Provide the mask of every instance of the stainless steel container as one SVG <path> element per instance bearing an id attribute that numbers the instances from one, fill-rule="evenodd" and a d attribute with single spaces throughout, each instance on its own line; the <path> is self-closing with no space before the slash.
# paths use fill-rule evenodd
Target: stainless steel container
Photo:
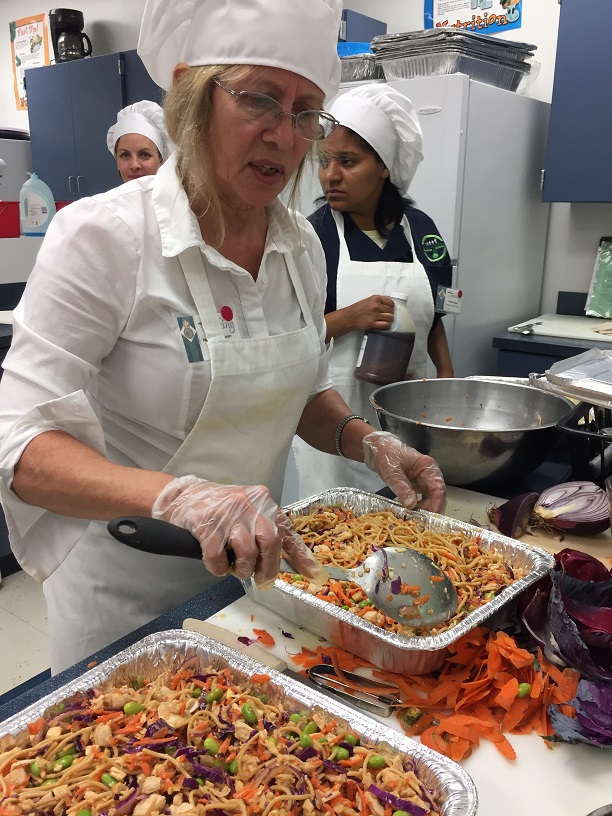
<path id="1" fill-rule="evenodd" d="M 349 727 L 365 740 L 379 744 L 384 743 L 401 754 L 404 765 L 412 769 L 439 804 L 442 816 L 475 816 L 477 809 L 477 793 L 473 782 L 467 773 L 455 763 L 364 714 L 358 712 L 297 681 L 267 667 L 202 635 L 182 630 L 171 630 L 151 635 L 28 707 L 18 714 L 0 724 L 0 736 L 17 733 L 26 729 L 28 724 L 43 716 L 48 709 L 75 694 L 100 686 L 110 690 L 138 675 L 154 678 L 165 670 L 177 671 L 190 656 L 198 658 L 202 666 L 217 669 L 229 668 L 238 683 L 247 681 L 253 674 L 268 674 L 271 680 L 262 688 L 271 700 L 282 702 L 287 708 L 315 710 L 337 720 L 340 727 Z"/>
<path id="2" fill-rule="evenodd" d="M 530 386 L 493 380 L 449 378 L 441 379 L 404 381 L 381 387 L 370 396 L 370 401 L 377 413 L 381 428 L 397 435 L 408 445 L 432 456 L 437 462 L 448 484 L 459 486 L 498 483 L 519 479 L 537 468 L 546 458 L 560 437 L 555 424 L 571 410 L 572 404 L 562 397 L 540 391 Z"/>
<path id="3" fill-rule="evenodd" d="M 446 517 L 422 511 L 407 512 L 400 503 L 379 496 L 350 488 L 336 488 L 285 507 L 287 513 L 307 513 L 319 505 L 342 504 L 359 514 L 390 509 L 403 517 L 420 519 L 428 529 L 444 533 L 458 530 L 479 538 L 481 545 L 487 549 L 495 548 L 514 569 L 522 569 L 525 575 L 504 590 L 493 600 L 471 613 L 453 628 L 439 634 L 419 637 L 409 637 L 385 631 L 350 612 L 318 598 L 278 578 L 272 590 L 259 590 L 251 579 L 243 582 L 246 592 L 254 600 L 285 618 L 323 637 L 332 643 L 384 669 L 401 674 L 426 674 L 441 666 L 445 659 L 449 645 L 474 628 L 480 625 L 516 598 L 522 591 L 549 571 L 555 563 L 553 557 L 539 548 L 530 548 L 513 539 Z"/>

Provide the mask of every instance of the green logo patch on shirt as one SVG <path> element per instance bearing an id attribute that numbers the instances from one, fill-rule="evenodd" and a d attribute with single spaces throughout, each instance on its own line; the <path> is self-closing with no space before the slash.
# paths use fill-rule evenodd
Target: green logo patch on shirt
<path id="1" fill-rule="evenodd" d="M 422 241 L 422 247 L 427 260 L 431 262 L 436 262 L 442 260 L 447 254 L 447 250 L 443 239 L 438 235 L 430 235 L 432 234 L 423 236 Z"/>

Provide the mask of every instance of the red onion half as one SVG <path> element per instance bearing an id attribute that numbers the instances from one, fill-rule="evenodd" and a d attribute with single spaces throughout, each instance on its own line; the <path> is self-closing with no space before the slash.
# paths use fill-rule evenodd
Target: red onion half
<path id="1" fill-rule="evenodd" d="M 585 536 L 599 534 L 610 527 L 610 512 L 606 492 L 592 482 L 584 481 L 572 481 L 552 487 L 539 494 L 531 492 L 519 495 L 497 507 L 490 508 L 488 512 L 489 518 L 502 534 L 514 538 L 519 538 L 530 528 L 544 527 L 553 530 L 572 533 Z"/>
<path id="2" fill-rule="evenodd" d="M 610 511 L 606 492 L 591 481 L 574 481 L 555 486 L 544 491 L 539 497 L 534 506 L 534 513 L 540 522 L 560 531 L 570 531 L 579 535 L 592 535 L 602 532 L 610 527 Z"/>

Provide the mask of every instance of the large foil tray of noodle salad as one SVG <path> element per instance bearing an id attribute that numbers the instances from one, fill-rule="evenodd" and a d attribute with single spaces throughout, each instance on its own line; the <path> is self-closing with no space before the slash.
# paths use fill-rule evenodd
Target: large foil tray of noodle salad
<path id="1" fill-rule="evenodd" d="M 64 816 L 181 816 L 189 814 L 216 816 L 295 816 L 334 813 L 381 816 L 391 808 L 419 816 L 475 816 L 478 796 L 471 778 L 460 766 L 403 735 L 311 688 L 201 634 L 171 629 L 147 637 L 0 724 L 0 811 L 8 816 Z"/>
<path id="2" fill-rule="evenodd" d="M 243 582 L 246 592 L 254 600 L 287 619 L 323 637 L 332 643 L 386 670 L 402 674 L 425 674 L 439 668 L 444 661 L 448 646 L 475 627 L 485 625 L 490 616 L 503 617 L 512 608 L 508 605 L 526 588 L 538 580 L 552 568 L 555 559 L 543 550 L 529 547 L 505 536 L 437 514 L 424 511 L 408 511 L 396 501 L 352 488 L 335 488 L 284 507 L 315 554 L 324 563 L 336 563 L 332 559 L 342 553 L 343 559 L 338 566 L 353 566 L 370 552 L 361 539 L 366 535 L 356 530 L 357 544 L 348 534 L 342 516 L 344 507 L 358 517 L 392 511 L 391 522 L 385 521 L 387 529 L 396 516 L 411 523 L 419 542 L 418 546 L 446 571 L 450 568 L 460 599 L 460 610 L 448 623 L 434 629 L 417 629 L 395 623 L 367 604 L 364 594 L 347 597 L 357 586 L 340 583 L 347 592 L 340 600 L 330 585 L 318 587 L 291 573 L 281 573 L 270 591 L 259 590 L 251 579 Z M 363 553 L 350 559 L 345 550 L 346 540 L 357 553 L 361 547 Z M 327 507 L 339 517 L 328 521 L 319 511 Z M 382 537 L 375 540 L 376 546 L 384 546 L 387 536 L 393 533 L 382 531 Z M 461 559 L 463 572 L 452 559 L 454 554 Z M 403 547 L 412 545 L 405 539 L 397 540 Z M 474 551 L 474 557 L 465 554 Z"/>

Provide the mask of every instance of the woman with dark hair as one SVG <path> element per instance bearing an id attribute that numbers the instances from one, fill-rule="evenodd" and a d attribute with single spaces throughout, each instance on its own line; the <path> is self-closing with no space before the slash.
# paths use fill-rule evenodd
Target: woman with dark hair
<path id="1" fill-rule="evenodd" d="M 443 322 L 434 309 L 437 287 L 451 285 L 451 262 L 445 245 L 431 217 L 415 208 L 407 192 L 422 156 L 422 132 L 410 99 L 384 83 L 359 86 L 335 98 L 329 110 L 340 124 L 318 147 L 319 177 L 326 203 L 309 217 L 322 243 L 326 259 L 328 280 L 325 313 L 327 339 L 334 342 L 330 360 L 330 377 L 348 404 L 376 426 L 377 419 L 368 397 L 377 386 L 356 378 L 354 372 L 362 351 L 364 332 L 389 330 L 394 316 L 393 292 L 405 295 L 415 329 L 415 342 L 404 380 L 426 377 L 428 355 L 434 365 L 438 377 L 453 377 L 453 369 Z M 352 462 L 315 451 L 296 439 L 294 448 L 302 498 L 341 484 L 375 492 L 385 486 L 377 474 L 354 467 Z"/>

